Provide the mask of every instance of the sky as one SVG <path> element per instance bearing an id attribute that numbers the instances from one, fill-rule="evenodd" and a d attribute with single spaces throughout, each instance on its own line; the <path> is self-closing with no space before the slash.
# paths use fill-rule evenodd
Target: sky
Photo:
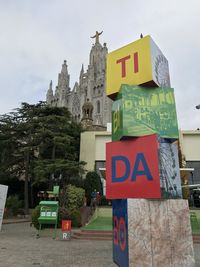
<path id="1" fill-rule="evenodd" d="M 90 38 L 97 31 L 104 31 L 100 38 L 100 43 L 107 43 L 108 51 L 110 52 L 138 39 L 141 33 L 145 35 L 150 35 L 168 60 L 170 73 L 171 87 L 174 87 L 179 128 L 183 130 L 195 130 L 200 127 L 200 111 L 194 107 L 200 103 L 200 36 L 199 32 L 200 26 L 200 0 L 170 0 L 166 1 L 154 0 L 75 0 L 71 1 L 67 0 L 0 0 L 0 114 L 7 113 L 20 106 L 20 102 L 36 103 L 41 100 L 45 100 L 50 80 L 52 80 L 54 89 L 57 84 L 57 78 L 64 60 L 66 59 L 70 76 L 70 87 L 73 88 L 74 84 L 79 78 L 81 66 L 83 63 L 86 71 L 89 61 L 89 52 L 95 40 Z"/>

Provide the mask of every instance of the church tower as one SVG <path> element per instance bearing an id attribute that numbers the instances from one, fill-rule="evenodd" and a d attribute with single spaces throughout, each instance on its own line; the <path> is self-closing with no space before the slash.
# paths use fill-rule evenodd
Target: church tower
<path id="1" fill-rule="evenodd" d="M 93 106 L 91 102 L 90 103 L 88 98 L 87 101 L 88 102 L 85 102 L 82 108 L 83 118 L 82 116 L 81 123 L 84 129 L 86 129 L 90 128 L 93 124 L 93 114 L 92 116 L 93 112 Z"/>
<path id="2" fill-rule="evenodd" d="M 46 99 L 48 105 L 54 106 L 63 107 L 67 106 L 67 102 L 68 98 L 67 97 L 70 93 L 69 80 L 70 82 L 70 75 L 68 74 L 68 70 L 66 60 L 64 60 L 61 71 L 58 75 L 58 85 L 57 85 L 55 90 L 55 94 L 53 94 L 52 84 L 52 80 L 50 83 L 49 88 L 47 92 Z"/>
<path id="3" fill-rule="evenodd" d="M 58 78 L 58 93 L 59 101 L 58 106 L 62 106 L 60 107 L 66 106 L 67 96 L 67 95 L 70 91 L 69 84 L 70 79 L 70 75 L 68 73 L 68 69 L 67 64 L 65 59 L 64 62 L 62 66 L 61 73 L 59 73 Z"/>
<path id="4" fill-rule="evenodd" d="M 72 118 L 78 122 L 82 122 L 86 120 L 85 108 L 89 105 L 92 109 L 92 113 L 90 113 L 90 119 L 87 118 L 89 124 L 93 123 L 91 124 L 98 126 L 103 126 L 105 127 L 108 122 L 111 122 L 111 111 L 112 101 L 106 95 L 106 89 L 105 85 L 106 77 L 106 56 L 108 52 L 107 47 L 105 43 L 102 45 L 99 40 L 99 36 L 103 33 L 96 32 L 96 34 L 92 37 L 95 41 L 91 49 L 89 56 L 89 64 L 87 69 L 85 72 L 83 65 L 82 65 L 79 77 L 79 82 L 76 82 L 72 90 L 71 91 L 69 85 L 70 77 L 67 66 L 66 59 L 62 66 L 61 72 L 58 76 L 58 84 L 55 91 L 55 95 L 53 95 L 52 82 L 50 84 L 46 99 L 48 104 L 54 106 L 64 106 L 68 108 L 72 115 Z"/>

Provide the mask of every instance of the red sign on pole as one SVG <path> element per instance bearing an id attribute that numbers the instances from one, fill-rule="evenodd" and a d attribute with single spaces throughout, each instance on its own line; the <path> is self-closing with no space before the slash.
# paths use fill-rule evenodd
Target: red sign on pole
<path id="1" fill-rule="evenodd" d="M 106 197 L 109 199 L 138 198 L 161 198 L 159 171 L 158 150 L 158 143 L 156 134 L 152 135 L 136 138 L 132 138 L 127 140 L 112 142 L 106 144 Z"/>
<path id="2" fill-rule="evenodd" d="M 62 220 L 62 232 L 70 232 L 71 230 L 71 220 Z"/>

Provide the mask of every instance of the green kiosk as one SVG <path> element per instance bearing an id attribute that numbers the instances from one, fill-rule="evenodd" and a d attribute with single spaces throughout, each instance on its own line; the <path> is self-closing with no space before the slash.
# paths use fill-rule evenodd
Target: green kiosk
<path id="1" fill-rule="evenodd" d="M 54 231 L 54 235 L 53 238 L 57 237 L 56 236 L 56 232 L 58 221 L 58 212 L 59 202 L 57 201 L 40 201 L 39 205 L 40 207 L 40 216 L 38 219 L 39 225 L 38 237 L 40 236 L 40 232 L 42 227 L 42 224 L 50 224 L 55 225 Z"/>

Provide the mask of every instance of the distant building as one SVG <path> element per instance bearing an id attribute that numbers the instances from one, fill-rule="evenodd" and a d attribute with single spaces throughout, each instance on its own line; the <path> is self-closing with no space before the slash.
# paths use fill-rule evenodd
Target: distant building
<path id="1" fill-rule="evenodd" d="M 180 131 L 180 141 L 182 153 L 184 157 L 185 161 L 185 168 L 188 169 L 194 170 L 189 172 L 190 173 L 189 178 L 189 183 L 190 185 L 195 184 L 200 184 L 200 131 L 198 130 L 184 130 Z"/>
<path id="2" fill-rule="evenodd" d="M 106 143 L 111 142 L 112 140 L 111 126 L 109 124 L 110 128 L 107 128 L 107 131 L 86 131 L 81 134 L 80 156 L 80 160 L 86 162 L 85 170 L 90 171 L 95 169 L 100 175 L 103 179 L 101 170 L 106 168 Z M 180 137 L 180 145 L 182 153 L 185 163 L 185 170 L 190 170 L 186 172 L 187 176 L 190 185 L 195 184 L 200 184 L 200 131 L 198 130 L 194 131 L 194 130 L 189 131 L 183 130 L 179 131 Z"/>
<path id="3" fill-rule="evenodd" d="M 46 99 L 47 103 L 52 106 L 67 107 L 71 113 L 74 120 L 78 122 L 82 122 L 84 128 L 95 126 L 97 126 L 93 128 L 97 130 L 105 129 L 107 123 L 111 121 L 111 110 L 112 102 L 106 95 L 106 89 L 105 85 L 106 75 L 106 57 L 108 50 L 105 43 L 102 46 L 99 41 L 99 36 L 102 32 L 100 33 L 96 32 L 96 34 L 91 38 L 95 38 L 95 43 L 92 47 L 90 53 L 89 60 L 89 64 L 86 72 L 84 69 L 83 64 L 81 69 L 79 78 L 79 82 L 76 82 L 72 90 L 71 90 L 69 86 L 70 76 L 68 72 L 67 62 L 64 60 L 61 71 L 58 76 L 58 84 L 56 87 L 54 94 L 52 86 L 52 80 L 50 83 L 49 88 L 47 92 Z"/>

